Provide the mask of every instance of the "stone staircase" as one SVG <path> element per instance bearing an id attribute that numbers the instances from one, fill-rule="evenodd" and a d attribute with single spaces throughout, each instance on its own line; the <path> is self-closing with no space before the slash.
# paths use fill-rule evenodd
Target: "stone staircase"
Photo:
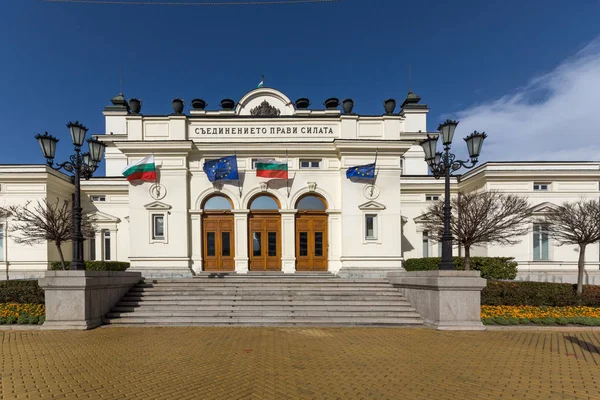
<path id="1" fill-rule="evenodd" d="M 208 275 L 186 279 L 147 279 L 133 287 L 105 317 L 104 322 L 109 325 L 124 326 L 150 325 L 154 326 L 199 325 L 222 326 L 420 326 L 424 323 L 419 315 L 399 291 L 384 279 L 342 279 L 330 274 L 308 274 L 289 275 L 278 274 L 218 275 Z"/>

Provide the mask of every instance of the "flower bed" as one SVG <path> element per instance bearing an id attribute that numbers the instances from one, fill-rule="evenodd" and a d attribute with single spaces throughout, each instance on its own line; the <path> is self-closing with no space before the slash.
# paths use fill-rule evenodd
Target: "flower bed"
<path id="1" fill-rule="evenodd" d="M 9 303 L 0 303 L 0 324 L 42 324 L 45 319 L 45 306 L 42 304 L 31 304 Z"/>
<path id="2" fill-rule="evenodd" d="M 593 326 L 600 326 L 600 307 L 578 306 L 565 306 L 561 307 L 547 306 L 489 306 L 481 305 L 481 316 L 483 324 L 490 325 L 496 324 L 501 325 L 533 324 L 548 325 L 566 325 L 571 324 Z"/>

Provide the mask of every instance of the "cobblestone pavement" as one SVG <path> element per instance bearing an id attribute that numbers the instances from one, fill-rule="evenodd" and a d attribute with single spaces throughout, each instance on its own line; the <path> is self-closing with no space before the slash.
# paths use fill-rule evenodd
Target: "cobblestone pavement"
<path id="1" fill-rule="evenodd" d="M 1 380 L 0 393 L 3 399 L 48 398 L 187 399 L 600 399 L 600 331 L 553 332 L 511 331 L 479 332 L 440 332 L 424 329 L 362 328 L 303 329 L 299 328 L 246 328 L 182 327 L 178 328 L 104 328 L 83 332 L 41 331 L 0 331 Z"/>

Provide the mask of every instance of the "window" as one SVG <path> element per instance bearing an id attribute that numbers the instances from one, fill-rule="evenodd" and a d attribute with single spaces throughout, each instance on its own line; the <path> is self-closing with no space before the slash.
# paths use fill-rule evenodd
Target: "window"
<path id="1" fill-rule="evenodd" d="M 549 238 L 547 226 L 543 224 L 534 224 L 533 229 L 533 260 L 549 260 Z"/>
<path id="2" fill-rule="evenodd" d="M 436 194 L 426 194 L 426 201 L 438 201 L 440 197 L 440 195 Z"/>
<path id="3" fill-rule="evenodd" d="M 152 231 L 153 233 L 152 238 L 155 240 L 162 240 L 165 238 L 164 219 L 164 214 L 153 214 L 152 217 L 152 226 L 153 230 Z"/>
<path id="4" fill-rule="evenodd" d="M 103 230 L 103 240 L 104 244 L 103 248 L 104 254 L 104 260 L 106 261 L 110 261 L 111 259 L 111 236 L 110 231 L 106 230 Z"/>
<path id="5" fill-rule="evenodd" d="M 232 205 L 228 198 L 223 196 L 217 195 L 209 198 L 204 204 L 203 210 L 232 210 Z"/>
<path id="6" fill-rule="evenodd" d="M 300 168 L 303 169 L 320 169 L 321 164 L 321 160 L 313 159 L 315 160 L 302 160 L 301 158 L 300 163 Z"/>
<path id="7" fill-rule="evenodd" d="M 250 206 L 250 210 L 279 210 L 279 206 L 275 199 L 270 196 L 266 195 L 261 195 L 252 200 Z"/>
<path id="8" fill-rule="evenodd" d="M 316 196 L 308 195 L 301 198 L 297 203 L 296 208 L 301 211 L 308 210 L 312 211 L 321 210 L 326 210 L 326 206 L 323 200 Z"/>
<path id="9" fill-rule="evenodd" d="M 377 240 L 377 215 L 373 214 L 368 214 L 366 215 L 365 216 L 365 239 L 368 240 Z"/>
<path id="10" fill-rule="evenodd" d="M 430 245 L 429 239 L 429 235 L 428 231 L 424 231 L 422 235 L 423 236 L 422 241 L 422 251 L 423 255 L 422 256 L 423 258 L 428 257 L 429 257 L 429 243 Z"/>
<path id="11" fill-rule="evenodd" d="M 534 183 L 533 186 L 533 190 L 536 191 L 548 191 L 549 189 L 549 183 Z"/>
<path id="12" fill-rule="evenodd" d="M 95 237 L 93 237 L 88 239 L 89 253 L 89 260 L 94 261 L 96 260 L 96 241 Z"/>
<path id="13" fill-rule="evenodd" d="M 91 201 L 94 202 L 104 202 L 106 201 L 106 197 L 104 196 L 91 196 Z"/>

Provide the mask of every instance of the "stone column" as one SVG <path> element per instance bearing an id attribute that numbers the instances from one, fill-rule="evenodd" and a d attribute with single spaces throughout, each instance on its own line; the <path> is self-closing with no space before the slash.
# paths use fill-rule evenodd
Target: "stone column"
<path id="1" fill-rule="evenodd" d="M 203 210 L 190 210 L 190 215 L 191 219 L 190 223 L 191 253 L 192 267 L 195 273 L 198 273 L 202 271 L 202 243 L 203 239 L 201 222 L 202 220 L 202 214 Z"/>
<path id="2" fill-rule="evenodd" d="M 234 215 L 235 258 L 234 256 L 235 264 L 235 270 L 237 273 L 244 274 L 248 273 L 249 268 L 248 247 L 248 219 L 249 209 L 237 209 L 231 211 Z"/>
<path id="3" fill-rule="evenodd" d="M 280 210 L 281 216 L 281 236 L 281 243 L 282 249 L 281 253 L 282 259 L 282 271 L 287 274 L 291 274 L 295 273 L 296 260 L 295 249 L 295 217 L 298 210 L 293 209 L 289 210 Z"/>
<path id="4" fill-rule="evenodd" d="M 332 273 L 337 274 L 341 268 L 342 238 L 343 237 L 342 230 L 342 214 L 341 210 L 330 209 L 326 211 L 328 215 L 328 270 Z"/>

